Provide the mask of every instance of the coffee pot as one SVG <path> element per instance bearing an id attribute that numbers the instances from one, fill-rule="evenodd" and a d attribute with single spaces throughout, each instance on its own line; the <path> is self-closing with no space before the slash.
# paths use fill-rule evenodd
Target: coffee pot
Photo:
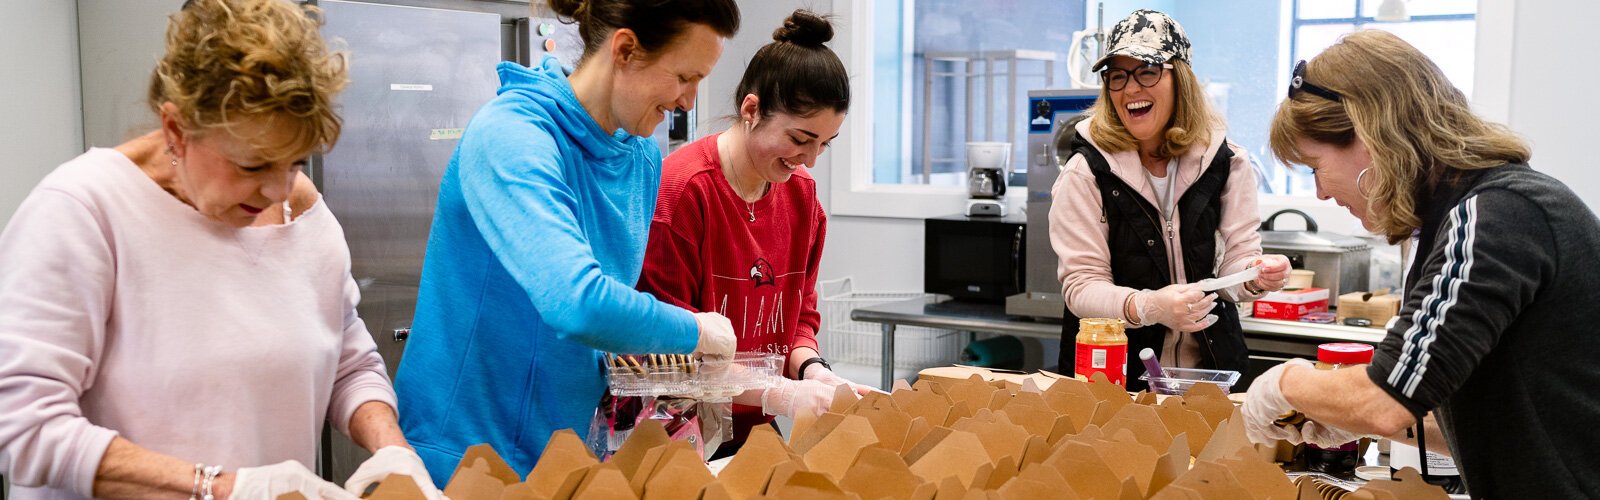
<path id="1" fill-rule="evenodd" d="M 1006 208 L 1003 199 L 1010 174 L 1011 142 L 968 142 L 966 146 L 967 170 L 967 188 L 969 196 L 967 216 L 1005 216 Z"/>

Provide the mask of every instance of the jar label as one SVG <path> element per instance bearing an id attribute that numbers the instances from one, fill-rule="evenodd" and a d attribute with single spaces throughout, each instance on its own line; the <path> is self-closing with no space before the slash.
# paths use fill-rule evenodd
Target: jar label
<path id="1" fill-rule="evenodd" d="M 1127 345 L 1101 345 L 1079 344 L 1077 348 L 1075 363 L 1075 372 L 1078 377 L 1088 380 L 1093 373 L 1103 373 L 1110 382 L 1126 387 L 1127 359 Z"/>

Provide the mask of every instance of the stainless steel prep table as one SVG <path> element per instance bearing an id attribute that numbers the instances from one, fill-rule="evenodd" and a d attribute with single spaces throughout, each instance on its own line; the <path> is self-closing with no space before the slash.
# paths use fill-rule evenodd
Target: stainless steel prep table
<path id="1" fill-rule="evenodd" d="M 940 328 L 961 331 L 1007 334 L 1053 340 L 1060 340 L 1061 323 L 1005 314 L 1003 305 L 945 300 L 931 303 L 921 298 L 856 308 L 851 313 L 851 320 L 882 324 L 882 352 L 880 357 L 883 388 L 888 389 L 893 385 L 894 343 L 896 328 L 901 325 Z M 1381 341 L 1386 332 L 1379 329 L 1248 318 L 1241 318 L 1241 324 L 1253 351 L 1259 345 L 1266 350 L 1296 355 L 1315 356 L 1314 344 L 1327 342 L 1357 342 L 1375 344 Z"/>

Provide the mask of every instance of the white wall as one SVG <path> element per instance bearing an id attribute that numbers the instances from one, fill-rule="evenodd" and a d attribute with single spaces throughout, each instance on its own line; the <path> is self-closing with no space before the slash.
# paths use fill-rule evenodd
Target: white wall
<path id="1" fill-rule="evenodd" d="M 1561 180 L 1579 194 L 1592 210 L 1600 209 L 1600 172 L 1589 144 L 1593 141 L 1593 122 L 1600 113 L 1600 106 L 1589 94 L 1594 83 L 1600 80 L 1600 71 L 1583 52 L 1587 44 L 1575 44 L 1578 35 L 1592 29 L 1592 21 L 1600 18 L 1600 2 L 1552 2 L 1533 0 L 1515 1 L 1513 27 L 1510 35 L 1508 97 L 1505 101 L 1508 124 L 1533 144 L 1532 166 Z M 1481 0 L 1480 5 L 1501 2 L 1505 0 Z M 1486 47 L 1491 55 L 1504 48 Z M 1486 53 L 1480 49 L 1480 60 Z"/>
<path id="2" fill-rule="evenodd" d="M 80 153 L 83 148 L 76 10 L 72 1 L 7 2 L 5 15 L 0 15 L 0 115 L 6 122 L 0 141 L 0 151 L 6 152 L 6 159 L 0 162 L 0 226 L 4 225 L 30 190 L 56 166 Z"/>

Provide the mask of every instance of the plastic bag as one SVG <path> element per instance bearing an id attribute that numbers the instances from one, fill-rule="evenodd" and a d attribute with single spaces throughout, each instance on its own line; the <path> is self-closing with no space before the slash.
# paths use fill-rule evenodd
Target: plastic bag
<path id="1" fill-rule="evenodd" d="M 604 461 L 609 459 L 623 444 L 636 426 L 645 419 L 657 420 L 662 424 L 671 439 L 690 442 L 703 459 L 712 455 L 721 444 L 731 439 L 733 430 L 731 400 L 707 401 L 671 396 L 613 396 L 608 392 L 603 397 L 590 423 L 588 444 L 597 457 Z"/>

